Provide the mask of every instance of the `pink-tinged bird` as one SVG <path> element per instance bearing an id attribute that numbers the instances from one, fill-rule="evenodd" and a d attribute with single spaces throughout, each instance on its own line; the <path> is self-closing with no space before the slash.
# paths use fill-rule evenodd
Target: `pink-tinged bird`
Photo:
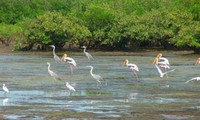
<path id="1" fill-rule="evenodd" d="M 74 67 L 78 66 L 77 65 L 76 61 L 72 58 L 67 56 L 67 54 L 64 54 L 61 59 L 62 62 L 65 63 L 69 64 L 70 66 L 71 72 L 73 75 L 73 71 Z"/>
<path id="2" fill-rule="evenodd" d="M 137 65 L 135 64 L 129 63 L 129 60 L 127 59 L 124 60 L 124 65 L 129 68 L 129 69 L 133 71 L 133 72 L 136 76 L 137 78 L 137 72 L 139 72 L 139 69 Z"/>

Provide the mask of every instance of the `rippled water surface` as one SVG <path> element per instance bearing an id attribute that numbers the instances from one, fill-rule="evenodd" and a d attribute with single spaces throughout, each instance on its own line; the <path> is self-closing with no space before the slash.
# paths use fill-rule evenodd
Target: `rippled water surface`
<path id="1" fill-rule="evenodd" d="M 163 56 L 169 59 L 171 66 L 175 71 L 168 74 L 168 78 L 160 78 L 157 69 L 151 63 L 158 52 L 122 53 L 103 53 L 93 52 L 94 61 L 89 62 L 83 53 L 69 53 L 69 56 L 76 60 L 77 64 L 73 74 L 71 74 L 69 65 L 59 64 L 55 64 L 51 53 L 43 54 L 39 53 L 31 54 L 0 54 L 0 84 L 6 84 L 10 91 L 10 93 L 6 94 L 1 89 L 0 96 L 0 119 L 31 119 L 35 120 L 40 119 L 53 119 L 57 120 L 74 119 L 116 119 L 120 118 L 125 119 L 179 119 L 200 119 L 200 85 L 199 81 L 195 81 L 183 84 L 188 80 L 194 77 L 200 77 L 200 65 L 194 65 L 194 61 L 199 55 L 189 54 L 186 52 L 164 52 Z M 107 86 L 103 86 L 97 89 L 96 82 L 90 75 L 88 65 L 92 65 L 94 68 L 94 73 L 102 76 L 107 82 Z M 129 69 L 123 66 L 123 59 L 128 58 L 131 63 L 137 64 L 140 70 L 137 79 Z M 53 78 L 48 74 L 46 61 L 51 63 L 51 69 L 59 75 L 64 80 L 60 81 L 53 81 Z M 66 88 L 65 84 L 66 80 L 70 83 L 76 83 L 76 92 L 71 92 Z"/>

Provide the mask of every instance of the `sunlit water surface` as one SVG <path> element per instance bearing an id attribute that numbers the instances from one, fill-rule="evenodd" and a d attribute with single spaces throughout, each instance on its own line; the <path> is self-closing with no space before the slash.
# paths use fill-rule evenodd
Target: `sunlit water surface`
<path id="1" fill-rule="evenodd" d="M 163 53 L 165 57 L 169 59 L 171 65 L 171 69 L 175 69 L 175 71 L 168 74 L 168 78 L 160 78 L 157 69 L 151 63 L 158 52 L 142 52 L 140 53 L 132 53 L 129 55 L 128 53 L 116 55 L 110 53 L 105 55 L 96 53 L 92 53 L 95 59 L 94 61 L 89 62 L 83 53 L 72 53 L 70 57 L 72 57 L 76 60 L 77 64 L 73 74 L 71 74 L 69 65 L 60 64 L 56 65 L 51 54 L 44 55 L 30 54 L 4 54 L 0 55 L 0 76 L 1 87 L 4 82 L 11 92 L 5 95 L 2 89 L 0 95 L 0 119 L 61 119 L 63 120 L 68 119 L 119 119 L 117 118 L 127 119 L 199 119 L 200 107 L 200 84 L 197 80 L 184 85 L 184 82 L 194 77 L 200 76 L 200 66 L 194 65 L 194 61 L 199 56 L 180 52 L 168 52 Z M 107 86 L 102 86 L 97 89 L 96 82 L 90 75 L 88 65 L 92 65 L 94 68 L 93 72 L 102 76 L 107 82 Z M 123 59 L 128 58 L 131 63 L 137 64 L 140 70 L 137 79 L 129 69 L 123 66 Z M 51 63 L 51 69 L 59 75 L 64 80 L 60 81 L 53 81 L 53 78 L 48 74 L 46 61 Z M 66 80 L 70 83 L 76 83 L 76 92 L 71 92 L 66 88 L 65 84 Z"/>

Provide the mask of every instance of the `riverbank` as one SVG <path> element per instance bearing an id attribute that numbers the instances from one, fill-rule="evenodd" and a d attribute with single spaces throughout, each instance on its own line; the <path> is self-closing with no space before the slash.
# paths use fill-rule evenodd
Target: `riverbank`
<path id="1" fill-rule="evenodd" d="M 177 55 L 175 54 L 187 55 L 194 54 L 194 52 L 190 50 L 164 50 L 150 49 L 146 49 L 134 51 L 110 51 L 98 50 L 100 49 L 96 50 L 89 49 L 86 51 L 90 52 L 95 55 L 100 55 L 111 56 L 109 55 L 116 56 L 121 55 L 130 56 L 140 54 L 142 53 L 143 55 L 147 55 L 151 53 L 155 53 L 156 54 L 160 52 L 161 52 L 166 55 L 167 54 L 172 54 Z M 2 45 L 0 42 L 0 54 L 40 54 L 47 55 L 51 54 L 52 51 L 51 50 L 47 51 L 39 51 L 35 50 L 29 51 L 14 51 L 12 50 L 13 46 L 12 45 L 8 46 Z M 68 50 L 56 51 L 56 52 L 59 56 L 65 53 L 73 55 L 77 55 L 82 54 L 82 49 L 78 50 Z M 198 54 L 197 55 L 198 57 Z"/>

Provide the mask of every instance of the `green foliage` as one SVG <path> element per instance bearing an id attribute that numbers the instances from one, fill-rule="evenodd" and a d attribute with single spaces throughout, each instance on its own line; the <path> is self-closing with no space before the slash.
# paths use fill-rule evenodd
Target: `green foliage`
<path id="1" fill-rule="evenodd" d="M 30 50 L 36 44 L 40 44 L 45 49 L 49 44 L 53 44 L 61 49 L 66 43 L 79 45 L 80 46 L 84 44 L 96 48 L 105 47 L 103 48 L 122 49 L 135 49 L 143 47 L 178 48 L 189 48 L 196 51 L 200 48 L 200 30 L 199 26 L 200 22 L 200 0 L 61 0 L 57 1 L 53 0 L 1 0 L 0 3 L 0 36 L 0 41 L 9 41 L 5 43 L 9 45 L 10 41 L 14 41 L 14 50 Z"/>
<path id="2" fill-rule="evenodd" d="M 70 42 L 72 41 L 70 40 L 75 40 L 71 42 L 79 41 L 80 41 L 91 36 L 91 34 L 89 30 L 85 27 L 78 24 L 72 21 L 66 17 L 59 13 L 55 12 L 48 12 L 44 14 L 31 21 L 26 21 L 28 22 L 23 23 L 24 29 L 25 30 L 27 34 L 26 33 L 27 38 L 27 42 L 25 42 L 26 46 L 31 46 L 28 48 L 30 48 L 35 44 L 40 44 L 44 47 L 50 44 L 54 44 L 55 45 L 59 48 L 62 48 L 65 44 L 66 42 Z M 28 45 L 26 44 L 29 43 Z"/>
<path id="3" fill-rule="evenodd" d="M 13 42 L 19 38 L 19 35 L 22 31 L 21 27 L 16 26 L 12 25 L 4 24 L 0 24 L 0 41 L 4 44 L 8 46 L 11 42 Z"/>

